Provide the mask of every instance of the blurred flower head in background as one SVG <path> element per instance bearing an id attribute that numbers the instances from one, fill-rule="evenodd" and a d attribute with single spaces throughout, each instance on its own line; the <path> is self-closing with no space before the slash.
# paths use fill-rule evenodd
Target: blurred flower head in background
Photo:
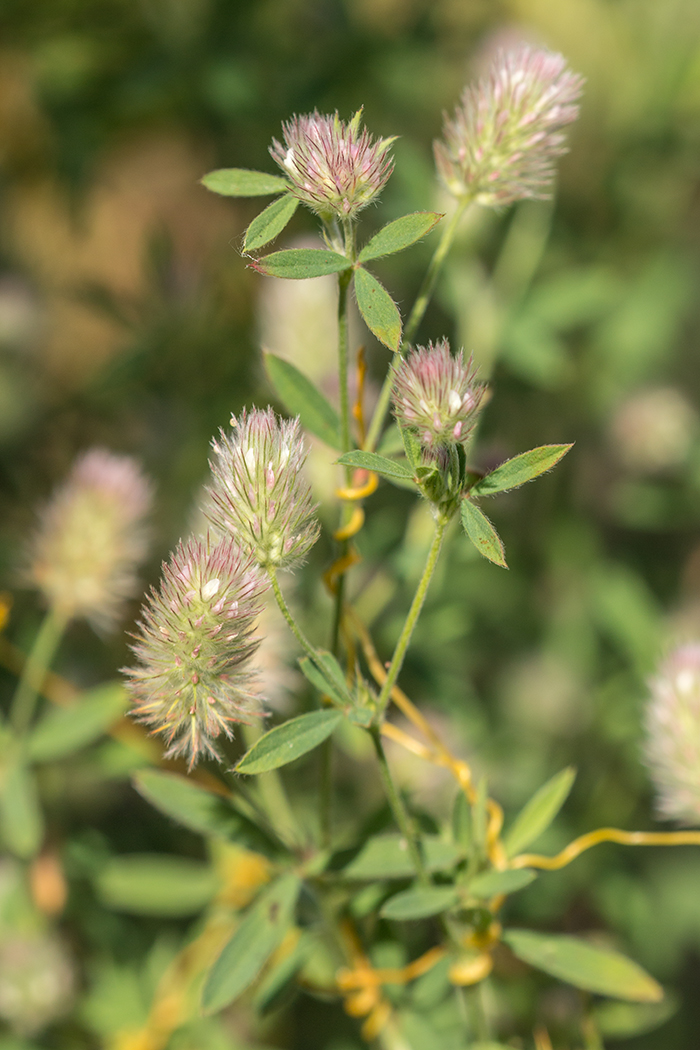
<path id="1" fill-rule="evenodd" d="M 486 387 L 476 383 L 476 370 L 470 360 L 465 364 L 462 350 L 453 357 L 448 341 L 444 339 L 435 344 L 429 343 L 428 347 L 418 347 L 401 360 L 397 368 L 393 396 L 395 415 L 401 426 L 407 427 L 414 432 L 424 446 L 430 448 L 456 443 L 465 444 L 469 440 Z"/>
<path id="2" fill-rule="evenodd" d="M 663 663 L 651 684 L 651 697 L 647 706 L 645 723 L 646 731 L 645 756 L 657 794 L 657 810 L 661 817 L 696 826 L 700 825 L 700 643 L 683 644 L 673 651 Z"/>
<path id="3" fill-rule="evenodd" d="M 0 1016 L 14 1032 L 27 1036 L 37 1033 L 70 1010 L 75 986 L 75 976 L 72 963 L 62 943 L 51 934 L 22 934 L 17 932 L 6 934 L 0 941 Z"/>
<path id="4" fill-rule="evenodd" d="M 302 472 L 307 454 L 298 419 L 282 420 L 269 408 L 265 410 L 244 411 L 239 419 L 232 418 L 232 434 L 221 432 L 220 439 L 212 442 L 215 458 L 211 463 L 213 482 L 211 490 L 210 521 L 221 535 L 234 538 L 237 544 L 252 554 L 261 565 L 271 568 L 291 569 L 301 564 L 319 536 L 319 525 L 312 517 L 314 509 L 310 487 Z"/>
<path id="5" fill-rule="evenodd" d="M 636 393 L 620 405 L 611 419 L 610 428 L 610 441 L 618 460 L 629 470 L 639 474 L 649 474 L 678 467 L 685 462 L 698 432 L 698 416 L 694 407 L 680 391 L 672 387 L 657 387 Z"/>
<path id="6" fill-rule="evenodd" d="M 269 152 L 293 185 L 293 193 L 325 221 L 333 218 L 352 219 L 376 197 L 391 175 L 393 163 L 387 152 L 394 138 L 374 140 L 366 129 L 360 126 L 362 110 L 358 111 L 347 125 L 337 115 L 323 115 L 316 110 L 311 114 L 294 117 L 283 125 L 284 146 L 275 138 Z"/>
<path id="7" fill-rule="evenodd" d="M 125 601 L 137 592 L 136 569 L 147 553 L 147 533 L 143 522 L 152 504 L 152 487 L 135 460 L 97 448 L 84 454 L 76 461 L 68 478 L 57 490 L 42 513 L 40 523 L 31 545 L 29 575 L 31 581 L 43 594 L 52 609 L 65 619 L 84 617 L 101 629 L 112 628 L 122 614 Z"/>
<path id="8" fill-rule="evenodd" d="M 167 757 L 186 755 L 191 769 L 201 756 L 220 757 L 214 741 L 222 735 L 232 738 L 232 723 L 248 722 L 260 712 L 259 696 L 254 689 L 255 676 L 245 667 L 260 643 L 252 634 L 263 605 L 262 597 L 268 584 L 251 558 L 242 554 L 229 539 L 212 545 L 208 537 L 202 541 L 192 538 L 181 544 L 164 567 L 160 590 L 152 590 L 146 601 L 133 650 L 138 659 L 138 666 L 127 670 L 128 686 L 135 704 L 133 716 L 167 739 Z"/>
<path id="9" fill-rule="evenodd" d="M 443 139 L 433 143 L 438 176 L 450 193 L 459 198 L 467 197 L 487 206 L 498 206 L 529 198 L 541 199 L 549 196 L 555 172 L 554 160 L 566 151 L 563 128 L 577 118 L 579 110 L 577 103 L 583 87 L 583 78 L 571 72 L 562 55 L 525 46 L 510 52 L 499 52 L 487 76 L 466 87 L 452 119 L 445 118 Z"/>

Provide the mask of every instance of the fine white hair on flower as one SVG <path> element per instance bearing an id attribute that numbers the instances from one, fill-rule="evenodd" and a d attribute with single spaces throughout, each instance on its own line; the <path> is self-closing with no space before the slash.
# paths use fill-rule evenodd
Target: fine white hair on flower
<path id="1" fill-rule="evenodd" d="M 657 793 L 657 811 L 662 818 L 675 820 L 687 825 L 700 826 L 700 641 L 679 646 L 664 660 L 651 684 L 651 696 L 647 705 L 645 719 L 646 739 L 644 749 L 645 759 Z"/>
<path id="2" fill-rule="evenodd" d="M 312 516 L 315 509 L 309 484 L 302 473 L 307 454 L 298 419 L 282 420 L 270 408 L 244 411 L 228 433 L 223 431 L 212 443 L 215 456 L 210 463 L 213 480 L 206 514 L 219 535 L 232 538 L 266 568 L 291 569 L 301 564 L 319 536 L 319 526 Z"/>
<path id="3" fill-rule="evenodd" d="M 542 199 L 551 195 L 556 158 L 567 151 L 563 129 L 577 118 L 584 79 L 570 70 L 562 55 L 545 50 L 522 46 L 511 51 L 500 51 L 486 76 L 466 88 L 452 118 L 445 116 L 443 139 L 433 143 L 438 175 L 448 191 L 458 198 L 467 197 L 487 206 L 497 207 L 527 198 Z"/>
<path id="4" fill-rule="evenodd" d="M 247 666 L 261 641 L 252 634 L 261 611 L 267 582 L 255 562 L 228 539 L 215 543 L 207 536 L 202 541 L 192 538 L 180 543 L 168 563 L 164 564 L 160 587 L 151 591 L 145 603 L 132 649 L 138 660 L 136 667 L 125 669 L 127 685 L 134 702 L 133 717 L 164 737 L 167 745 L 166 757 L 185 756 L 191 769 L 200 757 L 220 758 L 216 739 L 233 735 L 232 724 L 250 722 L 263 711 L 256 687 L 256 674 Z"/>
<path id="5" fill-rule="evenodd" d="M 112 628 L 122 614 L 125 602 L 138 591 L 136 568 L 146 555 L 148 544 L 144 520 L 152 504 L 152 487 L 133 458 L 114 454 L 96 447 L 78 458 L 65 482 L 59 486 L 41 514 L 39 524 L 30 546 L 29 579 L 44 595 L 51 608 L 66 619 L 84 617 L 101 629 Z"/>
<path id="6" fill-rule="evenodd" d="M 284 145 L 274 139 L 269 153 L 292 183 L 292 193 L 328 222 L 334 217 L 352 218 L 376 197 L 392 173 L 393 163 L 387 152 L 394 138 L 375 140 L 360 124 L 362 113 L 360 109 L 348 124 L 340 120 L 337 112 L 333 115 L 324 115 L 317 112 L 295 117 L 283 125 Z"/>

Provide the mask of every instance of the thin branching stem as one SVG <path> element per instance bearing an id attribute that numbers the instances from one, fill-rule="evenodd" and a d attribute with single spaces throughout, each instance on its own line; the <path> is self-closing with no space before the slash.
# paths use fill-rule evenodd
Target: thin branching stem
<path id="1" fill-rule="evenodd" d="M 34 713 L 37 699 L 42 689 L 43 683 L 61 640 L 67 623 L 66 618 L 52 608 L 47 613 L 36 636 L 32 649 L 24 665 L 11 707 L 10 722 L 15 732 L 21 736 L 29 729 Z"/>

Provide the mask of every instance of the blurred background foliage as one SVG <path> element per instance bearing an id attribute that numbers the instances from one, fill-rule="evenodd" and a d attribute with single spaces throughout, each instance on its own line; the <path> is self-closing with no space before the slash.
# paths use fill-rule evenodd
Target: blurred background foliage
<path id="1" fill-rule="evenodd" d="M 246 403 L 271 399 L 258 354 L 261 340 L 320 380 L 333 369 L 332 297 L 323 283 L 277 286 L 247 270 L 236 249 L 258 203 L 209 196 L 197 180 L 213 166 L 272 168 L 266 146 L 292 112 L 365 109 L 366 124 L 377 135 L 397 134 L 396 171 L 365 225 L 374 228 L 409 209 L 448 208 L 434 181 L 430 146 L 459 93 L 495 47 L 523 37 L 562 52 L 588 83 L 554 203 L 526 203 L 501 215 L 475 214 L 466 222 L 421 332 L 421 341 L 445 335 L 472 351 L 494 386 L 477 447 L 482 466 L 546 441 L 577 443 L 552 476 L 493 503 L 490 511 L 508 549 L 509 573 L 485 563 L 465 543 L 453 542 L 435 580 L 404 675 L 405 689 L 441 722 L 511 813 L 546 777 L 570 762 L 580 770 L 572 798 L 542 848 L 554 851 L 575 834 L 603 824 L 651 828 L 653 803 L 639 751 L 647 680 L 668 645 L 700 636 L 700 400 L 698 280 L 700 261 L 700 8 L 694 0 L 95 0 L 4 0 L 0 12 L 0 582 L 15 597 L 5 637 L 26 650 L 42 611 L 20 582 L 25 543 L 40 504 L 80 450 L 95 444 L 138 455 L 159 484 L 150 575 L 192 521 L 213 432 Z M 144 1023 L 156 985 L 186 935 L 190 901 L 179 919 L 134 916 L 99 897 L 93 877 L 106 856 L 156 849 L 201 862 L 201 840 L 168 824 L 133 793 L 128 775 L 144 761 L 123 733 L 69 764 L 46 766 L 40 783 L 52 840 L 72 889 L 56 941 L 14 883 L 12 863 L 0 868 L 0 1012 L 7 1026 L 0 1047 L 232 1050 L 243 1046 L 346 1050 L 359 1046 L 352 1022 L 328 1035 L 326 1007 L 307 1002 L 259 1032 L 240 1006 L 222 1020 L 191 1023 L 158 1041 L 130 1042 L 124 1033 Z M 635 852 L 605 845 L 516 898 L 514 921 L 569 931 L 610 928 L 622 946 L 682 998 L 679 1012 L 663 1028 L 610 1046 L 695 1050 L 700 1022 L 700 857 L 696 850 Z M 421 564 L 428 524 L 425 510 L 385 487 L 371 501 L 353 588 L 383 654 L 389 652 Z M 99 639 L 81 624 L 72 628 L 58 660 L 60 673 L 80 688 L 108 678 L 129 658 L 125 637 Z M 46 1020 L 36 1003 L 23 1022 L 8 984 L 33 950 L 60 1004 L 75 1003 L 67 1019 Z M 383 281 L 407 311 L 432 248 L 430 242 L 379 267 Z M 450 786 L 396 755 L 397 768 L 417 807 L 440 813 Z M 328 602 L 310 576 L 299 579 L 294 597 L 314 637 L 323 638 Z M 569 992 L 542 981 L 539 1019 L 565 1033 Z M 311 463 L 319 499 L 333 479 L 315 449 Z M 313 220 L 299 210 L 285 239 L 314 236 Z M 375 375 L 387 364 L 380 347 L 367 344 Z M 370 814 L 378 786 L 367 784 L 360 805 Z M 328 545 L 315 553 L 314 568 L 328 566 Z M 514 992 L 508 1010 L 528 1014 Z"/>

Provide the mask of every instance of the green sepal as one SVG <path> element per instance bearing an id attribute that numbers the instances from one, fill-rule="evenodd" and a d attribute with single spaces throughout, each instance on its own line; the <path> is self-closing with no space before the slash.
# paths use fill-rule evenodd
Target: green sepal
<path id="1" fill-rule="evenodd" d="M 501 937 L 519 959 L 555 977 L 583 990 L 610 997 L 636 1002 L 658 1003 L 663 997 L 663 988 L 636 963 L 614 950 L 595 946 L 577 938 L 560 935 L 546 935 L 527 930 L 506 930 Z"/>
<path id="2" fill-rule="evenodd" d="M 275 391 L 286 409 L 293 415 L 298 415 L 303 426 L 331 447 L 337 450 L 342 449 L 338 414 L 312 382 L 291 363 L 265 350 L 263 357 L 266 372 Z"/>
<path id="3" fill-rule="evenodd" d="M 516 488 L 539 476 L 554 467 L 573 446 L 572 444 L 542 446 L 519 455 L 505 462 L 474 484 L 470 491 L 477 496 L 490 495 Z"/>
<path id="4" fill-rule="evenodd" d="M 220 195 L 238 197 L 252 197 L 283 193 L 288 190 L 290 185 L 288 181 L 282 177 L 261 172 L 245 169 L 232 168 L 228 169 L 220 169 L 210 172 L 201 179 L 201 183 L 209 190 Z"/>
<path id="5" fill-rule="evenodd" d="M 515 856 L 537 839 L 551 824 L 569 795 L 576 776 L 576 770 L 572 767 L 566 767 L 539 788 L 525 805 L 504 837 L 504 848 L 509 857 Z"/>
<path id="6" fill-rule="evenodd" d="M 243 249 L 246 252 L 256 251 L 272 241 L 283 231 L 295 213 L 300 203 L 298 199 L 291 194 L 284 194 L 266 207 L 249 225 L 245 234 Z"/>
<path id="7" fill-rule="evenodd" d="M 440 213 L 426 212 L 416 212 L 401 217 L 389 223 L 382 228 L 372 237 L 359 254 L 359 262 L 363 263 L 380 257 L 399 252 L 415 243 L 430 232 L 444 216 Z"/>
<path id="8" fill-rule="evenodd" d="M 308 713 L 287 721 L 269 731 L 261 737 L 236 765 L 235 770 L 238 774 L 256 775 L 280 768 L 301 757 L 314 749 L 330 736 L 343 717 L 341 712 L 333 709 Z"/>
<path id="9" fill-rule="evenodd" d="M 339 464 L 372 471 L 390 479 L 397 478 L 406 481 L 413 481 L 414 475 L 413 469 L 408 465 L 399 461 L 388 459 L 376 453 L 356 450 L 344 454 L 337 460 Z"/>
<path id="10" fill-rule="evenodd" d="M 398 352 L 401 344 L 402 325 L 399 310 L 389 294 L 377 279 L 365 269 L 360 267 L 355 271 L 355 296 L 360 313 L 368 327 L 378 340 L 394 352 Z"/>
<path id="11" fill-rule="evenodd" d="M 70 755 L 98 739 L 116 722 L 123 716 L 128 706 L 128 697 L 122 682 L 110 682 L 83 693 L 72 706 L 63 708 L 51 708 L 30 732 L 27 742 L 27 754 L 29 759 L 36 762 L 43 762 L 57 760 Z"/>
<path id="12" fill-rule="evenodd" d="M 108 907 L 132 914 L 168 917 L 183 917 L 197 914 L 208 904 L 219 886 L 219 880 L 215 871 L 207 864 L 184 857 L 157 853 L 117 856 L 108 861 L 96 878 L 96 890 L 102 902 Z"/>
<path id="13" fill-rule="evenodd" d="M 249 267 L 264 275 L 288 279 L 306 279 L 338 273 L 349 269 L 351 265 L 346 257 L 330 250 L 307 248 L 289 249 L 279 251 L 250 262 Z"/>
<path id="14" fill-rule="evenodd" d="M 259 975 L 263 967 L 282 941 L 292 923 L 297 900 L 301 887 L 301 881 L 295 874 L 286 873 L 261 894 L 249 910 L 213 965 L 205 981 L 202 997 L 202 1009 L 205 1014 L 210 1014 L 222 1009 L 239 997 Z"/>
<path id="15" fill-rule="evenodd" d="M 483 513 L 468 497 L 461 501 L 461 519 L 464 531 L 481 555 L 497 565 L 506 568 L 505 552 L 502 541 L 493 525 Z"/>
<path id="16" fill-rule="evenodd" d="M 407 890 L 396 895 L 385 902 L 380 911 L 382 917 L 398 921 L 418 920 L 440 914 L 448 910 L 459 902 L 459 893 L 451 887 L 431 887 Z"/>

